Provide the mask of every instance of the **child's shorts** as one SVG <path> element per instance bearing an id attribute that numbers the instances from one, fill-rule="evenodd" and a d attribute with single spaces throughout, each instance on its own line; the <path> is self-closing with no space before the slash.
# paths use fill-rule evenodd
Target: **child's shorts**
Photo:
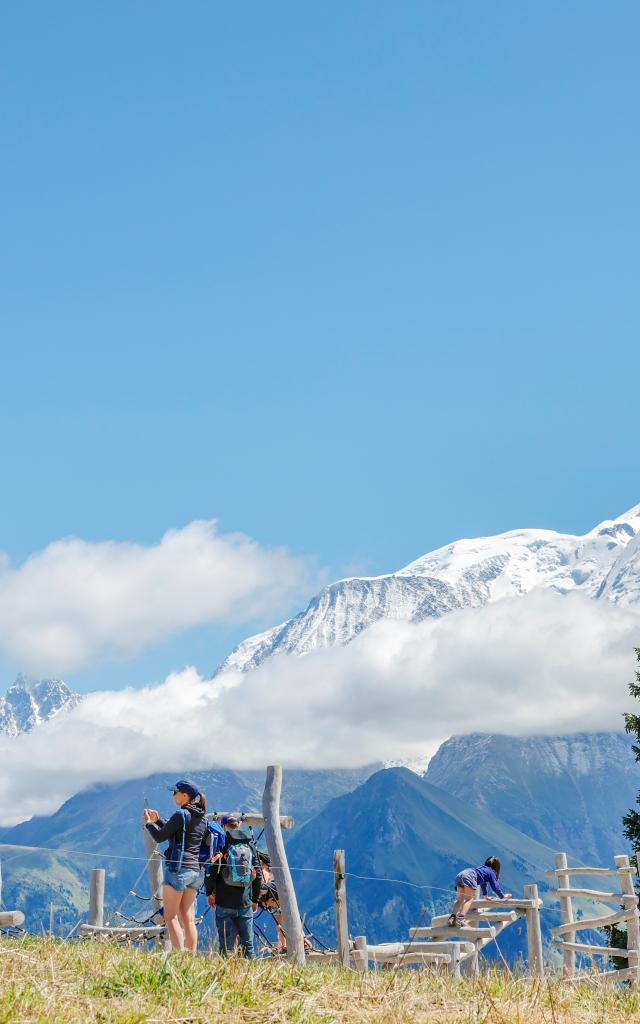
<path id="1" fill-rule="evenodd" d="M 456 876 L 454 885 L 455 889 L 464 887 L 474 889 L 477 887 L 477 877 L 475 871 L 472 869 L 465 869 Z"/>

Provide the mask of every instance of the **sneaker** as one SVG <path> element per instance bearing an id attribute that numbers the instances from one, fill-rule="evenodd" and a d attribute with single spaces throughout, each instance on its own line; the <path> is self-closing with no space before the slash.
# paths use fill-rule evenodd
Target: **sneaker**
<path id="1" fill-rule="evenodd" d="M 458 927 L 464 927 L 468 924 L 467 923 L 466 917 L 459 915 L 457 916 L 457 920 L 456 922 Z"/>
<path id="2" fill-rule="evenodd" d="M 457 922 L 457 917 L 455 913 L 451 913 L 449 917 L 448 918 L 447 923 L 448 927 L 455 927 Z"/>

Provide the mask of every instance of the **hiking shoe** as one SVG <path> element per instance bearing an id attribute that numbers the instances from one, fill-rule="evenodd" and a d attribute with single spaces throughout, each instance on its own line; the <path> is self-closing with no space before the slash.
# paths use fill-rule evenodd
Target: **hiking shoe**
<path id="1" fill-rule="evenodd" d="M 448 918 L 447 923 L 448 927 L 455 927 L 457 922 L 457 917 L 455 913 L 451 913 Z"/>

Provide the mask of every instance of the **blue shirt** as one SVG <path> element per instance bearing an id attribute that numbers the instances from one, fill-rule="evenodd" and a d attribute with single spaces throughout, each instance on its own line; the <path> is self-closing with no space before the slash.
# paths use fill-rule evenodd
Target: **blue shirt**
<path id="1" fill-rule="evenodd" d="M 477 879 L 477 884 L 480 886 L 483 896 L 487 897 L 487 889 L 489 885 L 499 898 L 504 898 L 504 893 L 499 884 L 496 874 L 492 868 L 483 865 L 474 869 Z"/>

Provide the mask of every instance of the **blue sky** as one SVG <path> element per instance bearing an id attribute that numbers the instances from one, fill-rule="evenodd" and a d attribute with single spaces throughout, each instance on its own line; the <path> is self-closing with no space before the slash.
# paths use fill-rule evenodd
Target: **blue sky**
<path id="1" fill-rule="evenodd" d="M 638 502 L 638 273 L 640 146 L 637 128 L 639 7 L 631 3 L 366 3 L 178 4 L 160 1 L 152 4 L 15 4 L 3 11 L 0 44 L 2 219 L 0 282 L 2 353 L 0 547 L 15 564 L 62 536 L 157 543 L 165 530 L 202 518 L 317 560 L 328 576 L 389 571 L 452 539 L 530 525 L 580 532 Z M 147 681 L 189 662 L 208 672 L 234 642 L 268 621 L 200 627 L 127 662 L 92 666 L 72 680 L 79 688 Z M 7 659 L 2 667 L 6 679 L 18 666 Z"/>

